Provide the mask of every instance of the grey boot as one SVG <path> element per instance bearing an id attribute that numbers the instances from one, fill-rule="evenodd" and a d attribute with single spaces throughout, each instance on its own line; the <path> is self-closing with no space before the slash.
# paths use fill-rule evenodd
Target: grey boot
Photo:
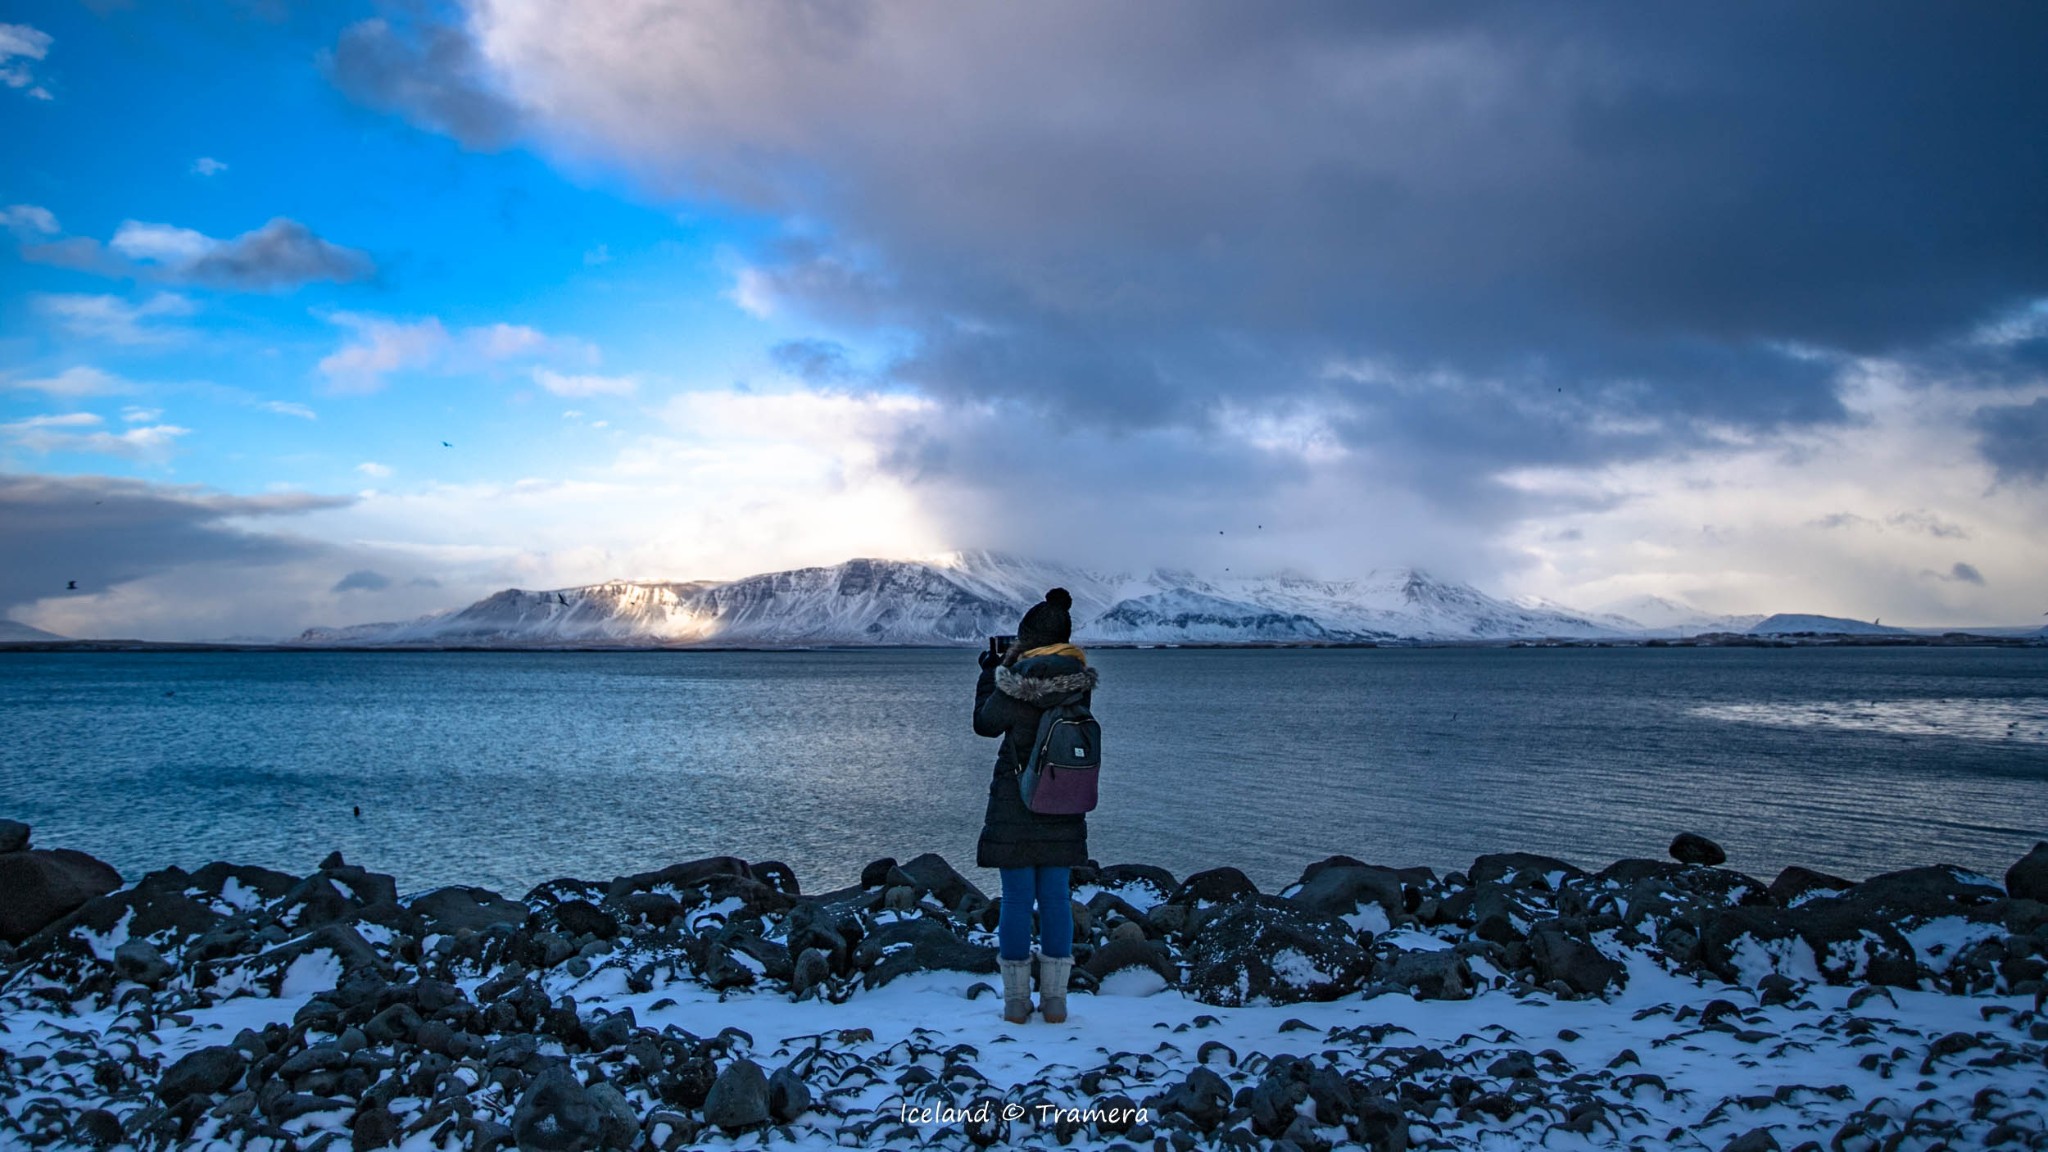
<path id="1" fill-rule="evenodd" d="M 1022 1024 L 1029 1020 L 1032 1008 L 1030 993 L 1031 960 L 1027 958 L 1020 960 L 999 959 L 999 969 L 1002 978 L 1004 1002 L 1004 1020 L 1014 1024 Z"/>
<path id="2" fill-rule="evenodd" d="M 1039 1010 L 1045 1022 L 1054 1024 L 1063 1023 L 1067 1017 L 1067 987 L 1073 963 L 1072 956 L 1055 958 L 1040 955 L 1039 960 Z"/>

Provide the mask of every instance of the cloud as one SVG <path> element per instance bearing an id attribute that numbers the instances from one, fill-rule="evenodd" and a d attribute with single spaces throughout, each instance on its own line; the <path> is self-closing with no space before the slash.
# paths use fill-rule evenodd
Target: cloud
<path id="1" fill-rule="evenodd" d="M 398 321 L 349 313 L 332 313 L 329 320 L 354 332 L 350 341 L 318 362 L 318 368 L 335 391 L 352 393 L 371 392 L 383 387 L 388 374 L 428 366 L 442 355 L 449 341 L 447 330 L 436 317 L 417 321 Z"/>
<path id="2" fill-rule="evenodd" d="M 356 465 L 356 470 L 364 475 L 374 479 L 381 479 L 390 477 L 393 471 L 390 466 L 372 461 L 366 461 Z"/>
<path id="3" fill-rule="evenodd" d="M 373 277 L 377 267 L 368 253 L 330 243 L 299 222 L 280 216 L 251 231 L 229 239 L 218 239 L 188 228 L 131 220 L 122 223 L 104 248 L 88 237 L 75 237 L 23 247 L 23 258 L 104 276 L 149 278 L 232 291 L 284 291 L 315 281 L 350 283 Z"/>
<path id="4" fill-rule="evenodd" d="M 350 498 L 295 494 L 237 496 L 195 486 L 175 486 L 101 476 L 0 475 L 0 551 L 10 558 L 0 569 L 0 611 L 75 636 L 141 635 L 184 639 L 271 627 L 281 631 L 306 616 L 308 589 L 325 591 L 338 565 L 334 547 L 276 532 L 267 526 L 351 504 Z"/>
<path id="5" fill-rule="evenodd" d="M 16 447 L 39 454 L 72 453 L 107 455 L 140 460 L 156 460 L 167 456 L 178 438 L 189 434 L 190 429 L 168 424 L 134 427 L 119 433 L 100 430 L 101 418 L 88 412 L 32 417 L 0 425 L 0 436 Z"/>
<path id="6" fill-rule="evenodd" d="M 316 411 L 306 405 L 297 402 L 275 401 L 266 401 L 258 404 L 259 409 L 277 414 L 311 421 L 318 419 Z"/>
<path id="7" fill-rule="evenodd" d="M 5 228 L 23 241 L 39 240 L 59 233 L 61 229 L 55 216 L 47 209 L 36 205 L 16 204 L 0 210 L 0 226 Z"/>
<path id="8" fill-rule="evenodd" d="M 606 376 L 590 374 L 565 375 L 543 367 L 535 367 L 532 374 L 536 383 L 552 394 L 567 397 L 618 396 L 630 395 L 638 388 L 638 379 L 632 376 Z"/>
<path id="9" fill-rule="evenodd" d="M 472 39 L 459 28 L 424 22 L 396 25 L 375 17 L 348 26 L 322 64 L 335 85 L 352 98 L 368 106 L 401 113 L 430 130 L 447 133 L 475 148 L 494 149 L 509 144 L 518 131 L 520 115 L 516 107 L 490 85 Z"/>
<path id="10" fill-rule="evenodd" d="M 52 100 L 51 92 L 37 82 L 32 64 L 45 59 L 53 38 L 47 33 L 28 25 L 0 23 L 0 86 L 24 91 L 29 97 L 42 100 Z"/>
<path id="11" fill-rule="evenodd" d="M 353 333 L 347 343 L 320 361 L 317 367 L 336 392 L 361 393 L 380 390 L 392 374 L 421 371 L 453 374 L 486 371 L 502 365 L 548 361 L 560 364 L 596 363 L 601 357 L 596 346 L 574 338 L 554 337 L 528 326 L 499 323 L 468 327 L 451 332 L 438 317 L 404 320 L 346 312 L 327 313 L 327 320 Z M 576 377 L 601 382 L 605 377 Z"/>
<path id="12" fill-rule="evenodd" d="M 159 323 L 166 319 L 192 315 L 198 308 L 188 299 L 178 294 L 158 292 L 138 305 L 116 296 L 101 294 L 39 294 L 32 298 L 38 310 L 51 318 L 66 332 L 89 339 L 136 346 L 168 343 L 182 337 L 182 330 Z"/>
<path id="13" fill-rule="evenodd" d="M 52 396 L 74 399 L 93 396 L 127 394 L 137 390 L 134 384 L 97 368 L 86 366 L 75 366 L 50 377 L 7 381 L 7 386 L 15 389 L 39 391 Z"/>
<path id="14" fill-rule="evenodd" d="M 1979 450 L 1996 468 L 2000 478 L 2007 481 L 2041 483 L 2048 480 L 2048 396 L 2023 404 L 1991 404 L 1978 410 L 1971 421 L 1979 435 Z"/>
<path id="15" fill-rule="evenodd" d="M 1985 581 L 1978 569 L 1968 563 L 1958 562 L 1951 567 L 1950 578 L 1951 579 L 1983 587 Z"/>
<path id="16" fill-rule="evenodd" d="M 229 166 L 225 163 L 214 158 L 202 156 L 194 160 L 190 167 L 190 173 L 204 177 L 211 177 L 227 170 Z"/>
<path id="17" fill-rule="evenodd" d="M 123 408 L 121 415 L 122 420 L 127 423 L 147 423 L 162 417 L 162 409 L 140 407 L 131 405 Z"/>
<path id="18" fill-rule="evenodd" d="M 367 569 L 358 569 L 347 574 L 333 586 L 332 591 L 338 593 L 360 590 L 380 591 L 390 587 L 393 582 L 391 578 L 375 571 Z"/>
<path id="19" fill-rule="evenodd" d="M 108 246 L 132 259 L 161 265 L 165 275 L 175 280 L 243 291 L 276 291 L 315 281 L 346 283 L 367 279 L 376 270 L 369 254 L 325 241 L 302 223 L 278 216 L 261 227 L 228 240 L 214 239 L 186 229 L 131 221 L 123 223 Z"/>
<path id="20" fill-rule="evenodd" d="M 377 23 L 344 47 L 375 46 L 377 86 L 357 96 L 468 140 L 516 133 L 571 165 L 623 169 L 659 197 L 717 201 L 791 222 L 787 240 L 744 255 L 729 295 L 745 311 L 902 348 L 888 377 L 971 415 L 980 404 L 1015 405 L 1076 436 L 1175 428 L 1193 445 L 1232 407 L 1316 407 L 1337 443 L 1378 461 L 1373 478 L 1443 506 L 1477 536 L 1500 532 L 1521 497 L 1484 490 L 1514 467 L 1649 459 L 1741 436 L 1843 422 L 1842 375 L 1862 357 L 1910 357 L 2048 291 L 2048 247 L 2032 192 L 2048 181 L 2048 92 L 2031 80 L 2046 13 L 2024 8 L 1863 12 L 1825 3 L 1785 13 L 1754 4 L 1659 19 L 1603 6 L 1319 6 L 1277 19 L 1224 5 L 1046 3 L 932 11 L 884 5 L 802 6 L 470 0 L 454 23 Z M 482 134 L 447 111 L 451 91 L 490 110 Z M 1159 482 L 1201 466 L 1198 452 Z"/>

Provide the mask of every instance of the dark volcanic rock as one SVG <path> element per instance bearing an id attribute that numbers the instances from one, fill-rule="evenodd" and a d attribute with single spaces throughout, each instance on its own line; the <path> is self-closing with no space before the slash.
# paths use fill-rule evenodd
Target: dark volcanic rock
<path id="1" fill-rule="evenodd" d="M 1227 1006 L 1261 1003 L 1282 1004 L 1331 999 L 1358 988 L 1369 965 L 1368 958 L 1342 920 L 1308 911 L 1276 897 L 1269 901 L 1242 900 L 1228 905 L 1204 922 L 1186 952 L 1190 972 L 1185 987 L 1194 998 L 1205 1003 Z"/>
<path id="2" fill-rule="evenodd" d="M 1588 941 L 1572 934 L 1563 925 L 1553 922 L 1537 925 L 1529 935 L 1530 956 L 1539 980 L 1546 982 L 1559 980 L 1578 993 L 1605 996 L 1609 990 L 1626 986 L 1626 968 L 1604 955 Z"/>
<path id="3" fill-rule="evenodd" d="M 630 892 L 645 891 L 664 885 L 682 889 L 699 886 L 716 877 L 752 879 L 751 870 L 745 861 L 737 857 L 718 856 L 681 863 L 656 871 L 620 877 L 611 882 L 606 892 L 607 899 L 617 901 Z"/>
<path id="4" fill-rule="evenodd" d="M 602 939 L 612 939 L 618 934 L 618 924 L 613 918 L 591 902 L 579 899 L 562 902 L 554 908 L 555 915 L 563 930 L 573 936 L 592 936 Z"/>
<path id="5" fill-rule="evenodd" d="M 1784 869 L 1769 887 L 1769 894 L 1774 902 L 1782 906 L 1791 907 L 1815 893 L 1823 894 L 1847 890 L 1854 886 L 1852 882 L 1839 877 L 1794 865 Z"/>
<path id="6" fill-rule="evenodd" d="M 15 945 L 99 896 L 121 887 L 120 874 L 110 866 L 82 852 L 67 849 L 37 850 L 0 854 L 0 938 Z"/>
<path id="7" fill-rule="evenodd" d="M 1112 891 L 1128 887 L 1141 886 L 1151 888 L 1162 901 L 1179 887 L 1179 881 L 1167 870 L 1153 865 L 1124 863 L 1099 868 L 1093 882 L 1100 888 Z"/>
<path id="8" fill-rule="evenodd" d="M 175 973 L 175 969 L 154 946 L 143 940 L 132 939 L 121 944 L 115 949 L 113 960 L 116 970 L 126 979 L 150 986 L 155 986 Z"/>
<path id="9" fill-rule="evenodd" d="M 856 966 L 865 971 L 865 986 L 874 989 L 903 974 L 916 971 L 951 970 L 985 974 L 997 972 L 995 948 L 969 943 L 956 934 L 943 919 L 928 917 L 882 925 L 860 943 L 853 959 Z"/>
<path id="10" fill-rule="evenodd" d="M 1158 974 L 1170 985 L 1178 983 L 1179 972 L 1167 947 L 1159 942 L 1140 939 L 1114 939 L 1095 949 L 1081 966 L 1099 981 L 1117 972 L 1132 968 L 1147 968 Z"/>
<path id="11" fill-rule="evenodd" d="M 1691 865 L 1718 866 L 1727 860 L 1726 852 L 1714 841 L 1692 832 L 1681 832 L 1674 839 L 1668 849 L 1669 856 L 1681 863 Z"/>
<path id="12" fill-rule="evenodd" d="M 9 819 L 0 819 L 0 854 L 19 852 L 26 850 L 30 842 L 32 827 L 25 823 Z"/>
<path id="13" fill-rule="evenodd" d="M 768 1082 L 768 1106 L 771 1119 L 778 1124 L 787 1124 L 810 1109 L 812 1100 L 809 1086 L 792 1068 L 785 1066 L 771 1076 Z"/>
<path id="14" fill-rule="evenodd" d="M 1465 958 L 1450 950 L 1433 951 L 1397 950 L 1378 959 L 1372 974 L 1374 982 L 1410 992 L 1417 999 L 1465 1000 L 1473 996 L 1477 981 Z"/>
<path id="15" fill-rule="evenodd" d="M 946 908 L 954 908 L 968 894 L 986 899 L 985 894 L 958 872 L 941 856 L 935 853 L 924 853 L 901 865 L 899 870 L 909 879 L 912 886 L 921 893 L 929 892 Z"/>
<path id="16" fill-rule="evenodd" d="M 1258 889 L 1241 870 L 1230 867 L 1222 867 L 1196 873 L 1187 878 L 1168 898 L 1167 903 L 1195 906 L 1233 902 L 1258 895 Z"/>
<path id="17" fill-rule="evenodd" d="M 2048 903 L 2048 842 L 2037 842 L 2030 852 L 2011 867 L 2005 875 L 2006 890 L 2012 898 Z"/>
<path id="18" fill-rule="evenodd" d="M 218 1045 L 199 1049 L 180 1058 L 165 1071 L 159 1080 L 157 1094 L 167 1105 L 174 1105 L 193 1095 L 211 1096 L 231 1086 L 241 1075 L 246 1063 L 244 1055 L 232 1046 Z"/>
<path id="19" fill-rule="evenodd" d="M 1549 889 L 1564 881 L 1584 876 L 1585 872 L 1568 862 L 1535 854 L 1515 852 L 1479 856 L 1475 861 L 1469 879 L 1475 885 L 1493 881 L 1506 881 L 1513 887 L 1539 886 Z"/>
<path id="20" fill-rule="evenodd" d="M 552 1065 L 539 1073 L 529 1084 L 514 1112 L 512 1122 L 513 1136 L 522 1152 L 588 1152 L 598 1146 L 604 1115 L 584 1087 L 565 1066 Z"/>
<path id="21" fill-rule="evenodd" d="M 760 1066 L 750 1059 L 742 1057 L 733 1061 L 719 1074 L 704 1102 L 704 1121 L 728 1133 L 736 1133 L 765 1124 L 770 1118 L 770 1083 Z"/>
<path id="22" fill-rule="evenodd" d="M 426 893 L 409 902 L 408 909 L 420 920 L 420 929 L 423 934 L 452 934 L 460 930 L 483 931 L 500 924 L 516 927 L 524 923 L 528 913 L 527 906 L 482 887 L 449 886 Z"/>
<path id="23" fill-rule="evenodd" d="M 1339 864 L 1325 867 L 1312 867 L 1305 873 L 1298 889 L 1288 898 L 1307 910 L 1328 915 L 1339 916 L 1350 914 L 1366 903 L 1378 905 L 1386 915 L 1390 924 L 1399 922 L 1405 911 L 1401 874 L 1391 869 L 1362 864 Z"/>

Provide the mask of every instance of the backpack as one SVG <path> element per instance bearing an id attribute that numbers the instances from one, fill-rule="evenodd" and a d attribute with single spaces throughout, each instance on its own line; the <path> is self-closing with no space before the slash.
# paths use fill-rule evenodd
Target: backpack
<path id="1" fill-rule="evenodd" d="M 1029 760 L 1019 773 L 1019 785 L 1025 808 L 1040 815 L 1082 814 L 1096 808 L 1101 745 L 1101 728 L 1083 699 L 1085 692 L 1076 692 L 1042 712 Z"/>

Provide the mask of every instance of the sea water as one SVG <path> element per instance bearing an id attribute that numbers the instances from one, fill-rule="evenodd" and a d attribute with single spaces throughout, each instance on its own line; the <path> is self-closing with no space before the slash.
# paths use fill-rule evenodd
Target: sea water
<path id="1" fill-rule="evenodd" d="M 970 867 L 996 744 L 971 733 L 974 654 L 936 649 L 802 652 L 164 652 L 0 654 L 0 814 L 33 823 L 37 845 L 88 850 L 135 878 L 148 869 L 226 859 L 305 873 L 330 851 L 396 876 L 405 890 L 468 882 L 514 893 L 559 875 L 601 879 L 714 853 L 788 862 L 811 890 L 850 883 L 869 859 L 938 851 L 993 892 L 992 875 Z M 1940 861 L 1997 874 L 2048 832 L 2048 649 L 1459 649 L 1351 650 L 1101 650 L 1095 710 L 1106 733 L 1102 807 L 1090 817 L 1090 851 L 1100 862 L 1155 862 L 1180 874 L 1228 863 L 1272 891 L 1333 852 L 1381 863 L 1463 867 L 1480 853 L 1527 849 L 1594 866 L 1625 856 L 1660 857 L 1675 831 L 1695 830 L 1723 844 L 1733 866 L 1764 877 L 1793 862 L 1853 877 Z"/>

